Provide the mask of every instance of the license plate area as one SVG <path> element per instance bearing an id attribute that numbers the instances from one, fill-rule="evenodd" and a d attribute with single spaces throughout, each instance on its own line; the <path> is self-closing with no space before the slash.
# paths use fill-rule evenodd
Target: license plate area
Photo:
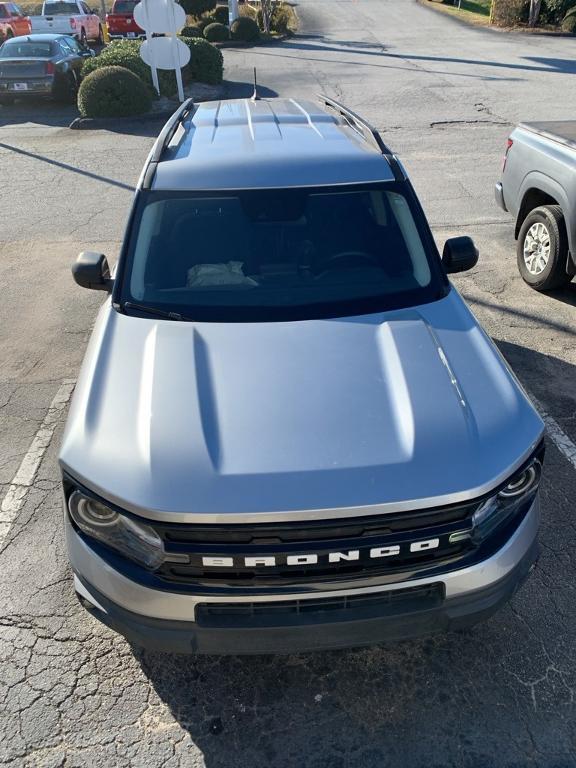
<path id="1" fill-rule="evenodd" d="M 11 86 L 11 90 L 18 91 L 27 91 L 28 89 L 28 84 L 26 83 L 13 83 Z"/>

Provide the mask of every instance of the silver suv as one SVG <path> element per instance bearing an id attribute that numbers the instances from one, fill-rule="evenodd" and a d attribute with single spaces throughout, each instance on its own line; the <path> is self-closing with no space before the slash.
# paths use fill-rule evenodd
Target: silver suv
<path id="1" fill-rule="evenodd" d="M 470 238 L 449 239 L 440 258 L 427 222 L 402 165 L 365 120 L 325 97 L 320 105 L 296 100 L 242 100 L 182 106 L 159 134 L 140 179 L 116 273 L 112 279 L 104 254 L 82 253 L 72 270 L 77 284 L 110 293 L 99 313 L 74 396 L 61 450 L 67 540 L 78 598 L 92 614 L 139 645 L 178 652 L 239 653 L 286 652 L 369 644 L 469 626 L 493 613 L 518 587 L 536 560 L 543 423 L 506 365 L 445 274 L 473 268 L 479 256 Z"/>

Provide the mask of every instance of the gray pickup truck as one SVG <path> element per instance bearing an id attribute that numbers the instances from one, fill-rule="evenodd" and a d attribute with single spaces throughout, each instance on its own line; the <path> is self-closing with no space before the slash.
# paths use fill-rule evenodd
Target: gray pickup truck
<path id="1" fill-rule="evenodd" d="M 553 122 L 524 123 L 517 126 L 508 139 L 501 182 L 496 183 L 495 194 L 498 205 L 516 218 L 515 234 L 517 241 L 518 268 L 523 279 L 536 290 L 543 291 L 561 287 L 570 282 L 576 273 L 576 121 L 557 121 Z"/>

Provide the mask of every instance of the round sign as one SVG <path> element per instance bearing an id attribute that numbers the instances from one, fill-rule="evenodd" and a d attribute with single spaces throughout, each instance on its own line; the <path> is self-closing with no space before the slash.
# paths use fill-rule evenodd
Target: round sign
<path id="1" fill-rule="evenodd" d="M 159 1 L 157 0 L 142 0 L 135 6 L 133 14 L 135 22 L 143 29 L 151 33 L 161 34 L 166 33 L 176 34 L 186 23 L 186 15 L 183 7 L 170 0 Z"/>
<path id="2" fill-rule="evenodd" d="M 152 67 L 165 70 L 172 70 L 186 66 L 190 59 L 190 48 L 176 37 L 157 37 L 143 42 L 140 48 L 140 54 L 145 63 Z"/>

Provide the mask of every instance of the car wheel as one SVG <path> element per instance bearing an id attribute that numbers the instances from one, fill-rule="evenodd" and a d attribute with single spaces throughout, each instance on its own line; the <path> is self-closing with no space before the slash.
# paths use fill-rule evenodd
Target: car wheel
<path id="1" fill-rule="evenodd" d="M 60 81 L 54 92 L 54 96 L 57 101 L 65 103 L 75 103 L 77 96 L 78 86 L 76 78 L 71 71 L 64 79 Z"/>
<path id="2" fill-rule="evenodd" d="M 560 206 L 551 205 L 538 207 L 530 212 L 522 224 L 519 234 L 517 248 L 517 262 L 520 273 L 525 282 L 537 291 L 545 291 L 561 287 L 571 282 L 572 276 L 566 273 L 566 267 L 568 255 L 568 242 L 564 217 Z"/>
<path id="3" fill-rule="evenodd" d="M 9 28 L 6 33 L 6 38 L 9 39 L 13 38 L 14 36 L 13 30 Z"/>
<path id="4" fill-rule="evenodd" d="M 87 37 L 86 32 L 84 28 L 81 29 L 80 38 L 80 43 L 83 47 L 87 45 Z"/>
<path id="5" fill-rule="evenodd" d="M 99 28 L 97 41 L 98 45 L 104 45 L 104 36 L 103 29 L 101 25 L 99 25 Z"/>

